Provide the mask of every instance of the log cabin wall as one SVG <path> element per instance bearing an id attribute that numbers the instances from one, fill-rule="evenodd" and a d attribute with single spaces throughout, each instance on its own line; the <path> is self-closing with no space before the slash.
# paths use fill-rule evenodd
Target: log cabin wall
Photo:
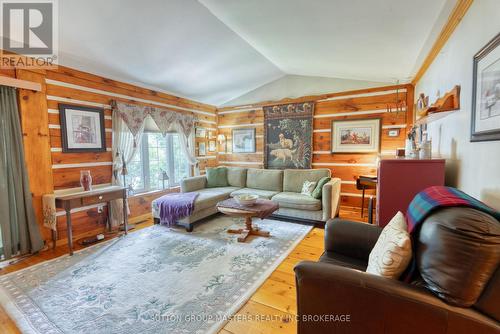
<path id="1" fill-rule="evenodd" d="M 61 66 L 55 70 L 1 70 L 0 75 L 40 82 L 43 88 L 42 92 L 35 93 L 21 89 L 19 91 L 21 116 L 26 159 L 37 219 L 42 226 L 41 196 L 52 191 L 79 187 L 80 170 L 90 170 L 94 185 L 111 183 L 112 170 L 112 139 L 111 100 L 119 100 L 137 104 L 149 105 L 185 113 L 193 113 L 199 120 L 196 125 L 216 132 L 216 107 L 116 81 Z M 62 153 L 60 124 L 58 107 L 60 103 L 103 108 L 105 113 L 106 152 L 94 153 Z M 72 214 L 73 232 L 75 238 L 102 232 L 101 216 L 98 212 L 98 206 L 93 206 Z M 139 216 L 150 212 L 151 201 L 168 191 L 158 191 L 150 193 L 134 196 L 129 199 L 132 217 Z M 200 169 L 203 173 L 206 165 L 216 165 L 216 152 L 208 153 L 208 137 L 207 140 L 207 157 L 200 157 Z M 59 239 L 64 243 L 66 236 L 65 216 L 59 211 L 58 218 Z M 42 227 L 43 236 L 46 240 L 50 239 L 50 231 Z M 40 145 L 45 139 L 46 145 Z M 197 142 L 204 141 L 197 138 Z M 104 215 L 106 209 L 104 204 Z"/>
<path id="2" fill-rule="evenodd" d="M 333 120 L 349 120 L 373 118 L 382 118 L 381 141 L 381 155 L 394 155 L 397 148 L 404 147 L 406 131 L 413 124 L 413 85 L 396 85 L 391 86 L 297 98 L 278 101 L 269 101 L 243 106 L 226 107 L 218 109 L 218 131 L 227 137 L 228 152 L 220 144 L 218 161 L 220 165 L 263 168 L 264 148 L 264 123 L 263 106 L 296 102 L 315 101 L 313 128 L 313 155 L 312 168 L 330 168 L 333 176 L 342 178 L 342 206 L 359 206 L 361 202 L 361 192 L 356 189 L 355 180 L 358 175 L 376 175 L 378 154 L 331 154 L 331 124 Z M 238 128 L 256 128 L 256 153 L 235 154 L 231 153 L 231 131 Z M 399 100 L 406 102 L 406 111 L 398 113 L 386 113 L 388 105 L 394 106 L 396 99 L 396 89 L 399 89 Z M 391 129 L 400 129 L 399 136 L 395 137 L 389 137 L 387 132 Z M 371 190 L 366 194 L 374 194 Z"/>

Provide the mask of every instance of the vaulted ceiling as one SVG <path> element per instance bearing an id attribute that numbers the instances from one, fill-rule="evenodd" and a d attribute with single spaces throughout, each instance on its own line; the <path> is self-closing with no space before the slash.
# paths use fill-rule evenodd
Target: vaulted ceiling
<path id="1" fill-rule="evenodd" d="M 116 79 L 172 93 L 203 102 L 219 105 L 287 74 L 344 78 L 387 82 L 404 81 L 413 75 L 425 51 L 444 23 L 443 19 L 456 0 L 224 0 L 84 0 L 65 0 L 59 2 L 60 64 Z"/>

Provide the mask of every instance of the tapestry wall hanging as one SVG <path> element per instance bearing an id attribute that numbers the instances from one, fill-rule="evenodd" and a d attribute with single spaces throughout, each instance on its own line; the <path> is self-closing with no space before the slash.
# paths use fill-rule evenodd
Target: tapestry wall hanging
<path id="1" fill-rule="evenodd" d="M 263 108 L 264 112 L 264 167 L 271 169 L 307 169 L 311 168 L 312 151 L 312 137 L 314 102 L 307 102 L 305 103 L 299 103 L 269 106 Z"/>

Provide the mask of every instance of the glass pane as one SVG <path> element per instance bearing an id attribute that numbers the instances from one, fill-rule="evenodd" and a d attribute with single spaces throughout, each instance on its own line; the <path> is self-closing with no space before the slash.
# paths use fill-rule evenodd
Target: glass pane
<path id="1" fill-rule="evenodd" d="M 178 134 L 173 134 L 172 137 L 173 142 L 172 146 L 174 166 L 174 183 L 179 184 L 182 179 L 189 176 L 189 165 L 187 159 L 184 154 L 182 148 L 181 150 L 180 142 Z"/>
<path id="2" fill-rule="evenodd" d="M 138 151 L 132 160 L 127 166 L 128 176 L 127 174 L 126 179 L 127 185 L 131 187 L 135 191 L 144 189 L 144 176 L 142 166 L 141 155 Z"/>
<path id="3" fill-rule="evenodd" d="M 166 150 L 167 142 L 167 138 L 162 135 L 158 133 L 148 133 L 149 167 L 148 165 L 149 173 L 149 184 L 150 190 L 161 189 L 163 188 L 162 175 L 162 171 L 167 169 L 167 155 Z M 165 183 L 165 187 L 168 185 Z"/>

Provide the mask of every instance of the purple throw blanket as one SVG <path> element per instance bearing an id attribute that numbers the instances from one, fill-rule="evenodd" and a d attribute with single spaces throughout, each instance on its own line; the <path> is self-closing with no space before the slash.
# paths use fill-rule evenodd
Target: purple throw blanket
<path id="1" fill-rule="evenodd" d="M 156 200 L 158 204 L 160 216 L 160 224 L 165 224 L 169 226 L 173 226 L 178 220 L 191 215 L 194 209 L 194 203 L 199 193 L 193 192 L 188 193 L 173 193 L 165 195 L 161 197 Z"/>

